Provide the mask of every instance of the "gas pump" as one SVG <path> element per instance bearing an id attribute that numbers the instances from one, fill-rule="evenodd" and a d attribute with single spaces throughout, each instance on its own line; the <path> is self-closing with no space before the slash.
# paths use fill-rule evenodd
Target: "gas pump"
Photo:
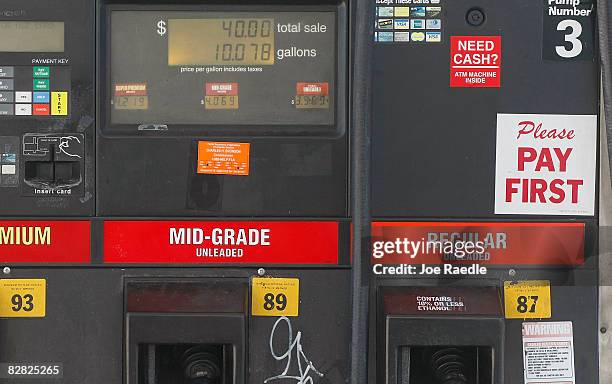
<path id="1" fill-rule="evenodd" d="M 369 325 L 369 382 L 393 384 L 439 383 L 595 383 L 598 379 L 598 324 L 597 320 L 598 280 L 598 180 L 599 74 L 594 3 L 586 1 L 566 2 L 451 2 L 428 0 L 416 2 L 391 1 L 372 4 L 375 19 L 372 45 L 371 202 L 371 275 Z"/>
<path id="2" fill-rule="evenodd" d="M 349 377 L 350 301 L 350 226 L 349 197 L 350 79 L 353 3 L 342 1 L 145 1 L 103 0 L 46 2 L 4 0 L 0 2 L 0 257 L 3 274 L 0 278 L 0 382 L 13 382 L 29 379 L 66 383 L 203 384 L 273 383 L 291 380 L 343 383 Z"/>

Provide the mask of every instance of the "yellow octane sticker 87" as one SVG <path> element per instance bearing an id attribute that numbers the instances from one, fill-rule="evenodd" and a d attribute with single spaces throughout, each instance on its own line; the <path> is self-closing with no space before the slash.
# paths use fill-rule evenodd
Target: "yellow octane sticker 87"
<path id="1" fill-rule="evenodd" d="M 504 291 L 505 317 L 509 319 L 546 318 L 551 318 L 551 303 L 550 282 L 546 280 L 534 280 L 532 281 L 522 281 L 512 282 L 508 281 L 504 282 Z"/>
<path id="2" fill-rule="evenodd" d="M 45 317 L 46 311 L 46 279 L 0 279 L 0 317 Z"/>
<path id="3" fill-rule="evenodd" d="M 252 316 L 298 316 L 299 302 L 299 279 L 295 278 L 252 278 Z"/>

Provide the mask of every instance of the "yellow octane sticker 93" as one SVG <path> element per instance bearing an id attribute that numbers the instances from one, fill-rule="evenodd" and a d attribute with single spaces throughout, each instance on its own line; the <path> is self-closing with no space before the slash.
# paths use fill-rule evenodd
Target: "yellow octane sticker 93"
<path id="1" fill-rule="evenodd" d="M 0 279 L 0 317 L 45 317 L 46 311 L 46 279 Z"/>
<path id="2" fill-rule="evenodd" d="M 295 278 L 252 278 L 252 316 L 298 316 L 299 300 L 299 279 Z"/>
<path id="3" fill-rule="evenodd" d="M 505 317 L 509 319 L 544 318 L 551 318 L 551 303 L 550 282 L 545 280 L 535 280 L 533 281 L 524 281 L 512 282 L 508 281 L 504 282 L 504 291 Z"/>

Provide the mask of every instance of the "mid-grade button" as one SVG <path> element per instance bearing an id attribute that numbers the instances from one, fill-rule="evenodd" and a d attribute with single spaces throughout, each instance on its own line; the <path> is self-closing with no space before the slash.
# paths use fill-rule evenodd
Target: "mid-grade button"
<path id="1" fill-rule="evenodd" d="M 14 90 L 14 80 L 12 79 L 0 79 L 0 91 Z"/>
<path id="2" fill-rule="evenodd" d="M 19 91 L 15 92 L 15 101 L 18 103 L 31 103 L 32 101 L 32 92 L 26 91 Z"/>
<path id="3" fill-rule="evenodd" d="M 14 67 L 10 66 L 0 66 L 0 78 L 10 78 L 14 77 Z"/>
<path id="4" fill-rule="evenodd" d="M 33 115 L 42 116 L 47 116 L 51 113 L 50 112 L 49 104 L 33 104 Z"/>
<path id="5" fill-rule="evenodd" d="M 14 102 L 14 92 L 6 91 L 0 91 L 0 103 L 10 103 Z"/>
<path id="6" fill-rule="evenodd" d="M 36 103 L 49 103 L 50 97 L 49 99 L 49 92 L 34 92 L 33 95 L 33 102 Z"/>
<path id="7" fill-rule="evenodd" d="M 0 116 L 10 116 L 14 115 L 14 104 L 0 104 Z"/>
<path id="8" fill-rule="evenodd" d="M 15 115 L 18 116 L 27 116 L 32 115 L 32 104 L 16 104 L 15 109 Z"/>

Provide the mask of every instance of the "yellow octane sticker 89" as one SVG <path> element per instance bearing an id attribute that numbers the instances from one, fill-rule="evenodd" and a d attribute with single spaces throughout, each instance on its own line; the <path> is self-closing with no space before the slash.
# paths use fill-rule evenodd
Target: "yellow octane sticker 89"
<path id="1" fill-rule="evenodd" d="M 512 282 L 508 281 L 504 282 L 505 317 L 509 319 L 546 318 L 551 318 L 551 303 L 550 282 L 545 280 L 536 280 L 532 281 L 524 281 Z"/>
<path id="2" fill-rule="evenodd" d="M 0 317 L 45 317 L 46 311 L 46 279 L 0 279 Z"/>
<path id="3" fill-rule="evenodd" d="M 299 279 L 295 278 L 252 278 L 252 316 L 298 316 L 299 302 Z"/>

